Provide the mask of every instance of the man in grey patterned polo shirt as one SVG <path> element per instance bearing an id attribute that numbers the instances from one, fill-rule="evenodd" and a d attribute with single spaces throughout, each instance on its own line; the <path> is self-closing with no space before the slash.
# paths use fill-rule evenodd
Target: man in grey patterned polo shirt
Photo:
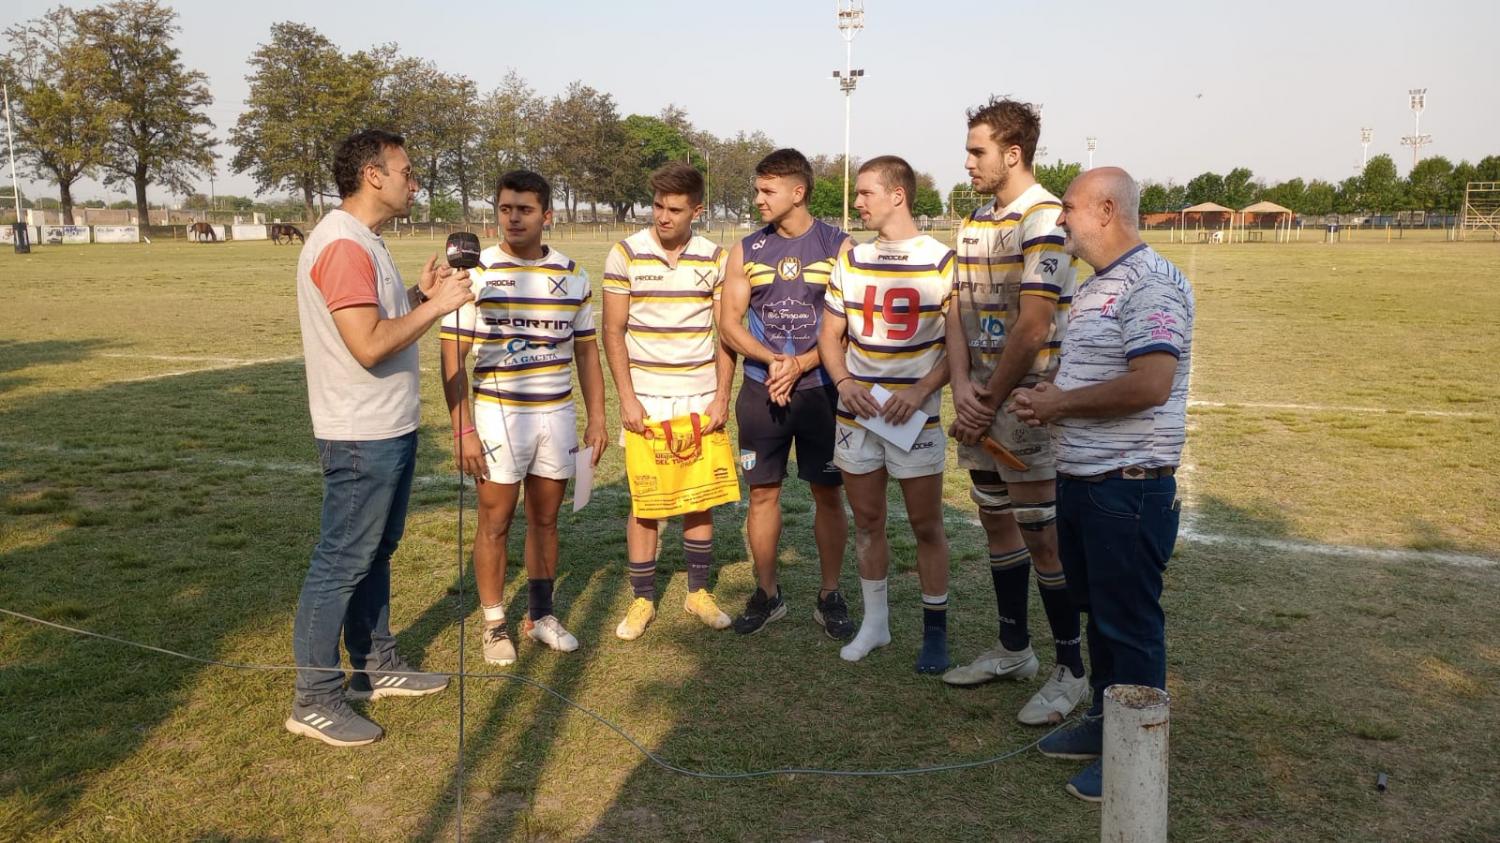
<path id="1" fill-rule="evenodd" d="M 1176 540 L 1179 516 L 1175 475 L 1183 447 L 1194 308 L 1192 285 L 1174 266 L 1142 241 L 1137 228 L 1140 189 L 1125 170 L 1099 167 L 1082 175 L 1067 188 L 1058 224 L 1068 232 L 1067 249 L 1095 268 L 1095 274 L 1077 286 L 1056 380 L 1014 393 L 1013 410 L 1031 425 L 1051 425 L 1058 471 L 1058 527 L 1060 555 L 1074 601 L 1086 612 L 1093 701 L 1089 714 L 1074 728 L 1047 736 L 1039 747 L 1048 756 L 1094 761 L 1068 783 L 1068 791 L 1089 802 L 1102 799 L 1102 708 L 1104 688 L 1114 684 L 1138 684 L 1166 690 L 1165 620 L 1160 601 L 1163 572 Z"/>

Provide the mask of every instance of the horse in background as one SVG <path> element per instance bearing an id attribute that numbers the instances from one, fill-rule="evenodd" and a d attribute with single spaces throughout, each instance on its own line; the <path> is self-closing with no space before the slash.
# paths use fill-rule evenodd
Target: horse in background
<path id="1" fill-rule="evenodd" d="M 305 238 L 302 231 L 294 225 L 283 223 L 274 223 L 269 225 L 269 235 L 272 242 L 279 245 L 283 242 L 290 244 L 294 236 L 299 243 L 305 243 Z"/>
<path id="2" fill-rule="evenodd" d="M 195 222 L 188 225 L 188 238 L 197 242 L 217 242 L 218 238 L 216 233 L 211 224 L 204 222 Z"/>

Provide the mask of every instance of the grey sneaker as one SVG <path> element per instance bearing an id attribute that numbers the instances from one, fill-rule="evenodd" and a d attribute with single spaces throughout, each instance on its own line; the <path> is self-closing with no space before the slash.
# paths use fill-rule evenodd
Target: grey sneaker
<path id="1" fill-rule="evenodd" d="M 356 713 L 344 700 L 338 699 L 328 704 L 303 705 L 294 702 L 292 712 L 283 725 L 289 732 L 314 738 L 333 746 L 347 747 L 367 745 L 380 739 L 384 735 L 381 727 Z"/>
<path id="2" fill-rule="evenodd" d="M 351 677 L 345 697 L 354 700 L 376 700 L 384 697 L 429 695 L 445 690 L 449 683 L 447 675 L 417 672 L 403 660 L 398 660 L 389 671 L 373 671 L 366 673 L 356 673 Z"/>

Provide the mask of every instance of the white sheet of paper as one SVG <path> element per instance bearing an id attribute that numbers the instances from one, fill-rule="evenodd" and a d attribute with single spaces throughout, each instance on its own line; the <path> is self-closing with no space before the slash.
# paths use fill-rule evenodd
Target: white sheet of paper
<path id="1" fill-rule="evenodd" d="M 904 451 L 909 452 L 928 418 L 927 414 L 918 410 L 902 425 L 893 425 L 882 418 L 878 416 L 867 419 L 859 419 L 859 423 L 868 431 L 872 432 Z M 870 392 L 875 401 L 882 407 L 892 395 L 887 389 L 877 384 L 871 387 Z"/>
<path id="2" fill-rule="evenodd" d="M 578 449 L 575 460 L 575 476 L 573 512 L 578 512 L 588 504 L 591 498 L 594 469 L 591 446 Z"/>

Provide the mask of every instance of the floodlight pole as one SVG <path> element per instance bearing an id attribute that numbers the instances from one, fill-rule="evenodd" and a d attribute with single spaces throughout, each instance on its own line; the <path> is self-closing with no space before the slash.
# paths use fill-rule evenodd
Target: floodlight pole
<path id="1" fill-rule="evenodd" d="M 17 224 L 21 222 L 21 209 L 19 189 L 15 162 L 10 102 L 8 96 L 8 82 L 0 86 L 3 91 L 4 107 L 6 123 L 6 131 L 8 152 L 13 188 L 13 195 Z"/>
<path id="2" fill-rule="evenodd" d="M 1361 173 L 1368 162 L 1368 149 L 1373 139 L 1373 130 L 1368 127 L 1362 127 L 1360 131 L 1361 144 L 1363 149 L 1361 168 Z"/>
<path id="3" fill-rule="evenodd" d="M 1412 163 L 1413 169 L 1418 164 L 1421 147 L 1432 143 L 1432 135 L 1420 133 L 1420 117 L 1425 107 L 1426 88 L 1419 89 L 1409 89 L 1409 100 L 1410 108 L 1414 115 L 1414 133 L 1401 139 L 1402 145 L 1411 147 L 1413 156 Z"/>
<path id="4" fill-rule="evenodd" d="M 1093 164 L 1094 154 L 1097 148 L 1097 137 L 1086 137 L 1086 146 L 1088 154 L 1088 169 L 1092 170 Z"/>
<path id="5" fill-rule="evenodd" d="M 852 68 L 852 40 L 864 25 L 863 0 L 839 0 L 836 7 L 837 25 L 846 46 L 846 65 L 842 75 L 836 69 L 831 76 L 839 81 L 840 88 L 845 94 L 844 146 L 842 200 L 842 228 L 847 231 L 849 227 L 849 209 L 848 196 L 850 161 L 850 139 L 852 112 L 852 94 L 857 85 L 858 79 L 864 75 L 864 71 Z"/>

